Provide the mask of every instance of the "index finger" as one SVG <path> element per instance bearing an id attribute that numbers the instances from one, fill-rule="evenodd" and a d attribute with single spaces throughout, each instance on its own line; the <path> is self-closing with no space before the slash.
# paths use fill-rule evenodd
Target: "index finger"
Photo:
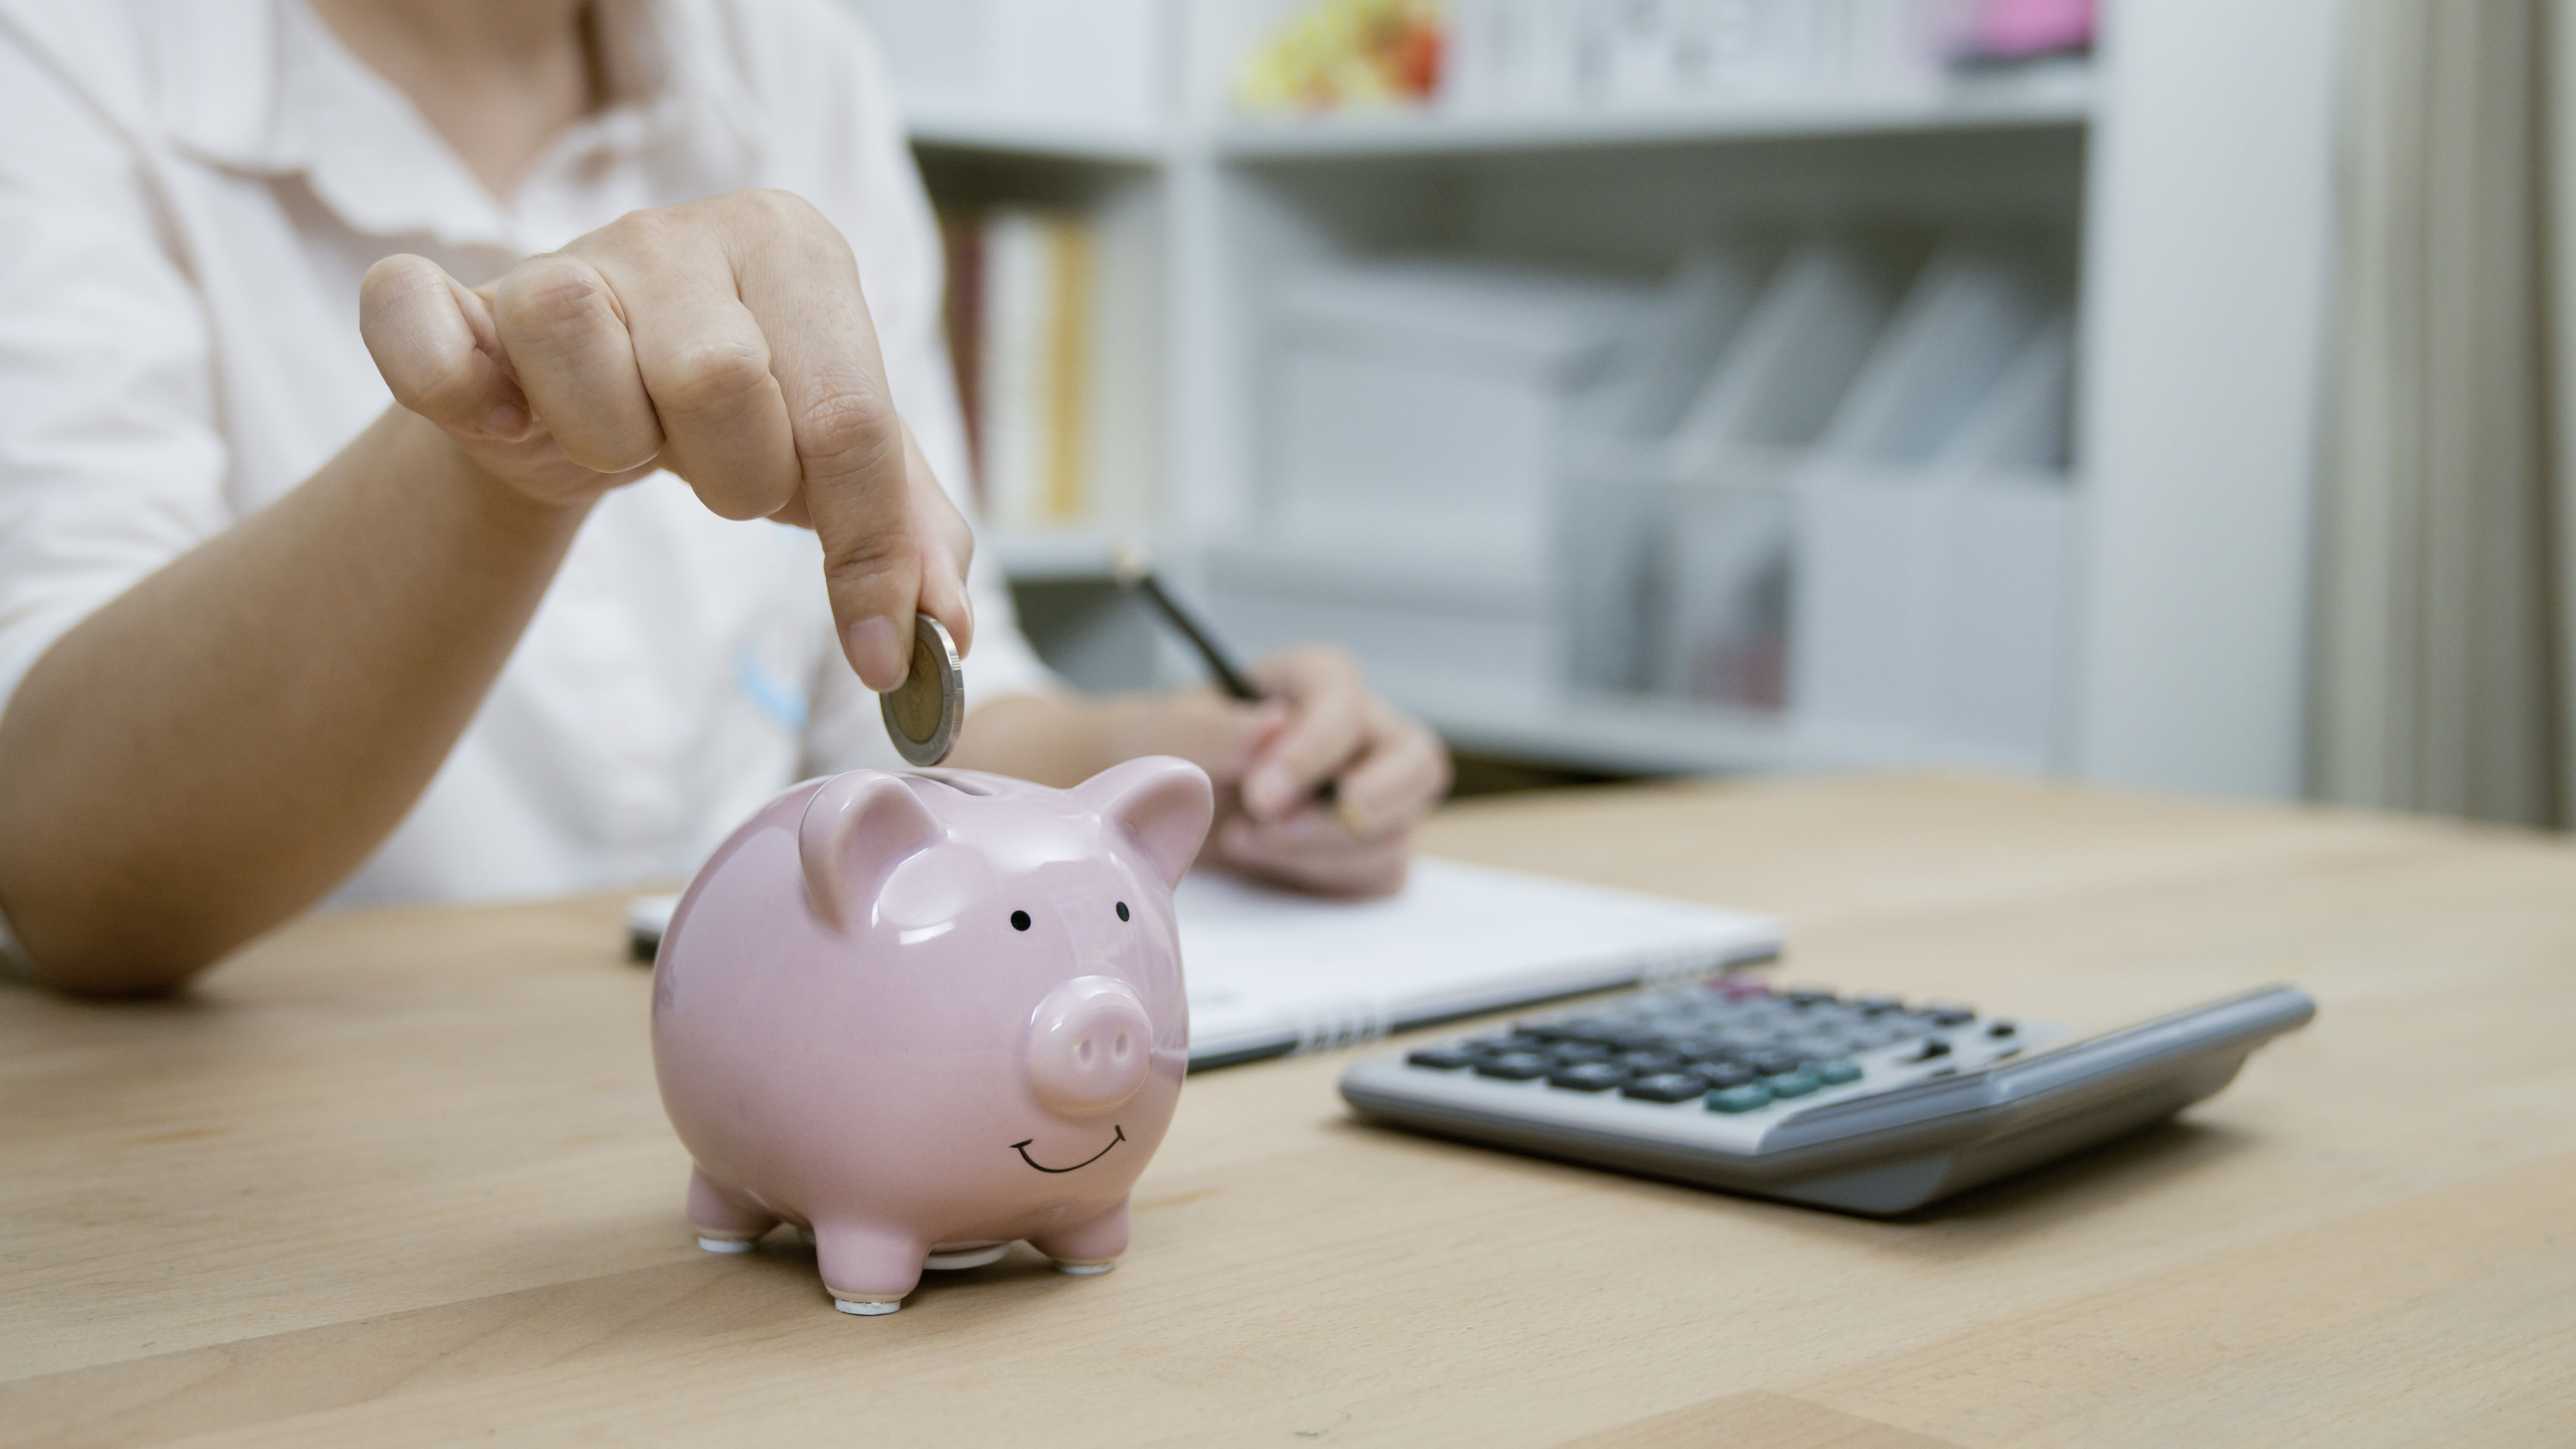
<path id="1" fill-rule="evenodd" d="M 1295 710 L 1283 731 L 1245 781 L 1243 793 L 1246 809 L 1258 819 L 1277 819 L 1303 801 L 1359 754 L 1367 739 L 1366 688 L 1354 679 L 1336 679 L 1293 700 Z"/>
<path id="2" fill-rule="evenodd" d="M 799 496 L 825 552 L 826 585 L 847 656 L 868 687 L 882 691 L 900 685 L 908 669 L 913 615 L 930 611 L 963 646 L 972 637 L 963 591 L 963 529 L 933 485 L 925 490 L 912 477 L 909 439 L 894 406 L 853 254 L 837 230 L 807 203 L 783 192 L 763 192 L 739 198 L 744 217 L 733 260 L 741 297 L 770 344 L 772 369 L 784 396 L 802 482 Z"/>

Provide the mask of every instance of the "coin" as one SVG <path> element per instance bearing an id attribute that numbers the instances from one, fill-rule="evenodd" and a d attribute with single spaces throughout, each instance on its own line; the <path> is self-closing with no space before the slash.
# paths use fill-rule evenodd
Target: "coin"
<path id="1" fill-rule="evenodd" d="M 909 672 L 904 683 L 880 696 L 882 717 L 898 753 L 913 766 L 938 765 L 952 749 L 964 711 L 962 676 L 954 644 L 944 626 L 926 613 L 916 615 L 915 636 Z"/>

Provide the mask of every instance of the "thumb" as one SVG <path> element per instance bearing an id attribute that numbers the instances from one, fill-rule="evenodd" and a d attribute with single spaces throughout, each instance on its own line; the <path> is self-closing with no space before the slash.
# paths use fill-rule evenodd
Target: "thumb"
<path id="1" fill-rule="evenodd" d="M 456 435 L 510 441 L 525 436 L 532 422 L 531 409 L 505 364 L 489 305 L 426 258 L 400 254 L 379 261 L 363 277 L 360 289 L 360 324 L 363 340 L 398 404 Z"/>

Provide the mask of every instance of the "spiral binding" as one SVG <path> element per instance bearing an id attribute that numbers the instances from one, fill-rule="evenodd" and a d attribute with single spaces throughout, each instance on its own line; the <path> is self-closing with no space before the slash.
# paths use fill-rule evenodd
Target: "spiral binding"
<path id="1" fill-rule="evenodd" d="M 1337 1049 L 1381 1038 L 1393 1030 L 1394 1022 L 1384 1007 L 1363 998 L 1317 1006 L 1299 1014 L 1294 1052 Z"/>

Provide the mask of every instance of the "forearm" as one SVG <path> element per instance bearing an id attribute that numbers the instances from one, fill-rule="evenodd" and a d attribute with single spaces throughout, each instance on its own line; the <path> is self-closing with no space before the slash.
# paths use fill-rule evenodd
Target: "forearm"
<path id="1" fill-rule="evenodd" d="M 1162 738 L 1172 732 L 1156 728 L 1166 710 L 1160 697 L 1145 695 L 1076 696 L 1052 694 L 1009 696 L 971 710 L 948 764 L 956 767 L 1007 775 L 1065 789 L 1125 760 L 1152 753 L 1188 753 L 1181 742 Z"/>
<path id="2" fill-rule="evenodd" d="M 290 495 L 167 566 L 63 636 L 27 676 L 0 719 L 0 896 L 29 954 L 50 979 L 73 989 L 114 992 L 162 990 L 314 902 L 367 856 L 403 817 L 469 721 L 542 595 L 585 509 L 537 503 L 484 473 L 429 423 L 395 408 Z"/>
<path id="3" fill-rule="evenodd" d="M 1147 754 L 1172 754 L 1201 765 L 1217 787 L 1218 818 L 1207 847 L 1209 857 L 1239 870 L 1327 893 L 1374 896 L 1401 888 L 1413 826 L 1444 795 L 1451 774 L 1446 752 L 1432 732 L 1371 694 L 1355 661 L 1336 650 L 1308 645 L 1265 659 L 1255 671 L 1266 698 L 1242 703 L 1203 689 L 1085 699 L 1060 696 L 1000 699 L 969 715 L 953 763 L 1067 787 L 1126 759 Z"/>

